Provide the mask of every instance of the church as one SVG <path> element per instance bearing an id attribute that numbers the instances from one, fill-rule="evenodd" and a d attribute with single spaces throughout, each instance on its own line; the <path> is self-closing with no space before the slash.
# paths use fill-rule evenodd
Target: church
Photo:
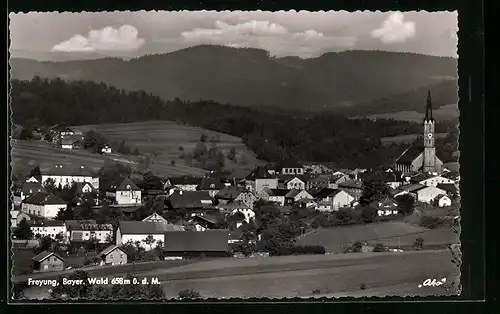
<path id="1" fill-rule="evenodd" d="M 398 158 L 395 163 L 395 170 L 405 173 L 415 172 L 432 173 L 441 173 L 443 162 L 436 156 L 435 141 L 435 121 L 432 115 L 432 103 L 430 91 L 428 92 L 425 116 L 423 123 L 423 137 L 418 137 Z"/>

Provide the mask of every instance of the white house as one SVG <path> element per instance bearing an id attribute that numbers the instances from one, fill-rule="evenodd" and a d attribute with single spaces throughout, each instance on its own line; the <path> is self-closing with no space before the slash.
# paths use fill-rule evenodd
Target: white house
<path id="1" fill-rule="evenodd" d="M 303 190 L 305 189 L 305 182 L 299 178 L 298 177 L 294 177 L 290 179 L 285 181 L 284 184 L 284 188 L 290 190 L 292 189 Z"/>
<path id="2" fill-rule="evenodd" d="M 89 223 L 83 222 L 74 226 L 68 227 L 69 236 L 69 240 L 75 242 L 88 241 L 91 239 L 96 239 L 100 243 L 106 243 L 108 239 L 113 237 L 113 226 L 110 224 L 105 224 Z"/>
<path id="3" fill-rule="evenodd" d="M 112 151 L 111 147 L 110 147 L 107 145 L 105 145 L 101 150 L 102 153 L 105 153 L 110 154 Z"/>
<path id="4" fill-rule="evenodd" d="M 442 194 L 446 194 L 446 191 L 443 190 L 436 187 L 430 186 L 426 187 L 424 187 L 419 189 L 415 192 L 417 196 L 417 200 L 421 202 L 430 203 L 438 196 Z"/>
<path id="5" fill-rule="evenodd" d="M 304 166 L 296 161 L 291 159 L 287 160 L 285 160 L 281 162 L 276 170 L 276 172 L 281 174 L 284 175 L 303 175 L 304 173 Z"/>
<path id="6" fill-rule="evenodd" d="M 141 193 L 141 189 L 134 183 L 128 178 L 125 178 L 118 186 L 116 189 L 115 196 L 116 203 L 119 205 L 132 205 L 141 204 L 142 200 Z"/>
<path id="7" fill-rule="evenodd" d="M 63 186 L 70 186 L 74 182 L 90 182 L 95 189 L 99 189 L 99 179 L 98 175 L 94 174 L 92 170 L 82 165 L 78 167 L 66 166 L 61 165 L 57 165 L 52 168 L 46 171 L 42 172 L 42 177 L 41 179 L 44 184 L 48 179 L 53 179 L 56 186 L 60 185 Z"/>
<path id="8" fill-rule="evenodd" d="M 319 210 L 337 210 L 344 207 L 349 207 L 355 198 L 348 193 L 342 190 L 325 188 L 320 191 L 316 194 L 316 198 L 319 200 L 317 208 Z M 330 207 L 326 206 L 326 205 L 330 204 Z"/>
<path id="9" fill-rule="evenodd" d="M 239 212 L 242 213 L 245 218 L 245 221 L 248 223 L 253 219 L 255 218 L 255 212 L 250 208 L 249 207 L 242 204 L 242 206 L 240 206 L 232 210 L 230 213 L 233 215 Z"/>
<path id="10" fill-rule="evenodd" d="M 317 204 L 313 199 L 301 199 L 296 202 L 300 207 L 310 208 L 314 208 L 318 205 Z"/>
<path id="11" fill-rule="evenodd" d="M 245 179 L 245 185 L 246 189 L 254 193 L 258 193 L 265 189 L 276 189 L 278 186 L 278 179 L 275 174 L 270 173 L 267 168 L 263 167 L 256 167 Z"/>
<path id="12" fill-rule="evenodd" d="M 155 212 L 149 216 L 143 219 L 142 221 L 146 222 L 161 223 L 168 224 L 168 221 L 160 215 L 159 214 Z"/>
<path id="13" fill-rule="evenodd" d="M 451 206 L 452 202 L 450 198 L 446 195 L 438 195 L 435 200 L 437 201 L 438 208 L 439 207 L 446 207 Z"/>
<path id="14" fill-rule="evenodd" d="M 284 206 L 285 204 L 286 196 L 290 191 L 286 189 L 271 189 L 269 190 L 270 194 L 268 200 L 270 202 L 272 202 L 277 204 L 280 206 Z"/>
<path id="15" fill-rule="evenodd" d="M 67 205 L 65 201 L 62 200 L 53 194 L 45 192 L 37 192 L 30 197 L 22 201 L 21 210 L 29 214 L 46 218 L 51 219 L 56 217 L 60 209 L 65 209 Z"/>
<path id="16" fill-rule="evenodd" d="M 32 223 L 30 228 L 34 236 L 38 235 L 41 237 L 50 236 L 53 240 L 60 233 L 66 239 L 67 230 L 66 225 L 63 221 L 51 220 L 44 220 L 44 221 Z"/>
<path id="17" fill-rule="evenodd" d="M 442 184 L 451 184 L 455 183 L 455 181 L 448 178 L 446 178 L 442 176 L 433 176 L 420 181 L 419 183 L 426 186 L 430 186 L 437 187 L 437 185 Z"/>
<path id="18" fill-rule="evenodd" d="M 286 194 L 286 198 L 290 198 L 291 199 L 293 203 L 297 202 L 302 199 L 314 200 L 312 199 L 314 199 L 312 195 L 305 190 L 299 190 L 293 189 Z"/>
<path id="19" fill-rule="evenodd" d="M 116 233 L 116 245 L 119 246 L 126 244 L 130 241 L 135 244 L 138 241 L 142 247 L 148 250 L 154 248 L 158 243 L 158 241 L 165 242 L 165 231 L 182 231 L 185 229 L 181 226 L 154 222 L 136 221 L 119 221 Z M 152 236 L 154 243 L 148 245 L 145 241 L 150 235 Z"/>

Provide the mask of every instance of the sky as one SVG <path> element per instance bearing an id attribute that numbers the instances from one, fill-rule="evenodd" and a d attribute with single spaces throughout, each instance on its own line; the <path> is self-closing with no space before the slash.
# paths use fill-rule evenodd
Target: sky
<path id="1" fill-rule="evenodd" d="M 108 56 L 128 58 L 149 54 L 166 53 L 201 44 L 210 44 L 237 47 L 248 47 L 265 49 L 275 57 L 296 56 L 302 58 L 314 58 L 324 53 L 351 50 L 378 50 L 419 53 L 429 55 L 457 57 L 458 12 L 366 12 L 329 11 L 325 12 L 291 11 L 268 12 L 262 11 L 175 11 L 138 11 L 134 12 L 64 13 L 10 13 L 10 49 L 12 57 L 22 57 L 40 60 L 81 59 Z"/>

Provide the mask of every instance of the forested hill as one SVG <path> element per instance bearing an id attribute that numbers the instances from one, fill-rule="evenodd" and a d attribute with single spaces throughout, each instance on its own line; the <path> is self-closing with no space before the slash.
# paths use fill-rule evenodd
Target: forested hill
<path id="1" fill-rule="evenodd" d="M 13 117 L 14 123 L 26 126 L 33 125 L 49 126 L 59 123 L 74 125 L 143 121 L 150 120 L 170 120 L 237 136 L 244 139 L 248 147 L 265 160 L 276 161 L 288 154 L 296 156 L 305 161 L 334 161 L 345 167 L 370 167 L 392 161 L 404 148 L 396 145 L 384 148 L 381 144 L 381 137 L 420 133 L 422 126 L 416 123 L 388 120 L 349 119 L 345 117 L 325 114 L 302 114 L 295 112 L 266 111 L 217 103 L 212 101 L 185 102 L 178 99 L 167 101 L 142 91 L 127 92 L 105 84 L 88 81 L 75 81 L 67 82 L 60 79 L 50 80 L 37 77 L 30 81 L 13 80 L 11 93 Z M 439 133 L 446 132 L 446 125 L 438 124 L 435 130 Z"/>
<path id="2" fill-rule="evenodd" d="M 58 77 L 69 80 L 89 80 L 106 83 L 128 91 L 142 90 L 172 101 L 176 97 L 188 101 L 196 101 L 200 99 L 210 99 L 218 102 L 251 107 L 263 106 L 299 110 L 322 111 L 343 108 L 355 108 L 362 104 L 360 108 L 375 113 L 385 113 L 386 105 L 379 102 L 380 98 L 386 98 L 401 111 L 421 111 L 424 105 L 428 86 L 434 93 L 442 95 L 435 107 L 455 103 L 457 91 L 440 84 L 444 81 L 457 78 L 457 59 L 406 53 L 376 51 L 349 51 L 324 54 L 320 57 L 307 59 L 293 58 L 273 58 L 265 50 L 204 45 L 189 48 L 166 54 L 145 56 L 127 61 L 115 58 L 58 62 L 43 62 L 14 58 L 10 60 L 12 79 L 30 79 L 37 75 L 41 77 L 54 78 Z M 417 93 L 407 101 L 391 100 L 391 96 L 409 92 L 425 86 L 424 93 Z M 355 115 L 364 115 L 363 111 L 357 110 Z"/>

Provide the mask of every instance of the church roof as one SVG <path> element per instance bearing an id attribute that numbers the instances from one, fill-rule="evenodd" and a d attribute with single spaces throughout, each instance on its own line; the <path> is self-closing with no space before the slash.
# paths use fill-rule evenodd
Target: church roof
<path id="1" fill-rule="evenodd" d="M 413 141 L 407 149 L 400 155 L 396 161 L 396 164 L 400 164 L 409 165 L 424 151 L 423 137 L 418 137 L 417 139 Z"/>

